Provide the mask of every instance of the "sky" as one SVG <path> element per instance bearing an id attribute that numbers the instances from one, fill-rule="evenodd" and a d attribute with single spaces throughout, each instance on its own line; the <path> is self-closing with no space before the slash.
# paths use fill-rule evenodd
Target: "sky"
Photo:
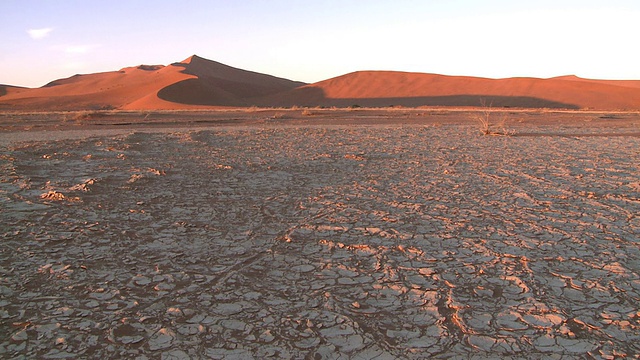
<path id="1" fill-rule="evenodd" d="M 573 74 L 581 77 L 599 79 L 640 79 L 640 49 L 637 38 L 640 33 L 640 0 L 517 0 L 367 0 L 184 0 L 178 1 L 152 0 L 0 0 L 0 84 L 39 87 L 53 80 L 79 74 L 109 71 L 142 64 L 169 64 L 181 61 L 194 54 L 238 68 L 311 83 L 360 70 L 389 70 L 500 78 L 521 76 L 545 78 Z"/>

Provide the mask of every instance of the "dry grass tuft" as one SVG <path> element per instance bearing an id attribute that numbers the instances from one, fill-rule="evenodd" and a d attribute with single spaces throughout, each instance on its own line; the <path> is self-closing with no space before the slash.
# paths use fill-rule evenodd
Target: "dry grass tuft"
<path id="1" fill-rule="evenodd" d="M 309 116 L 320 115 L 321 113 L 318 108 L 313 109 L 309 108 L 306 108 L 300 113 L 304 116 Z"/>
<path id="2" fill-rule="evenodd" d="M 479 126 L 480 133 L 484 135 L 499 136 L 510 136 L 515 134 L 515 131 L 507 129 L 506 124 L 508 120 L 507 115 L 503 113 L 499 120 L 495 121 L 493 119 L 493 112 L 491 108 L 491 103 L 487 106 L 484 100 L 481 100 L 482 109 L 473 115 L 474 119 L 475 119 Z"/>
<path id="3" fill-rule="evenodd" d="M 79 111 L 74 113 L 72 117 L 73 120 L 78 121 L 82 121 L 91 120 L 108 116 L 112 112 L 106 111 L 94 110 L 92 111 Z"/>

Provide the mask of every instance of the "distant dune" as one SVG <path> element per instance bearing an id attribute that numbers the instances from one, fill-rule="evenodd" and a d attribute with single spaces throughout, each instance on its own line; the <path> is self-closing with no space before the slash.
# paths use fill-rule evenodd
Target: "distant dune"
<path id="1" fill-rule="evenodd" d="M 589 109 L 610 110 L 640 110 L 640 80 L 600 80 L 584 79 L 573 76 L 562 76 L 548 79 L 530 78 L 516 78 L 498 79 L 389 71 L 359 71 L 312 84 L 308 84 L 235 68 L 194 55 L 183 61 L 169 65 L 142 65 L 109 72 L 74 76 L 54 81 L 40 88 L 30 89 L 0 84 L 0 110 L 40 111 L 98 109 L 148 110 L 161 109 L 184 109 L 259 106 L 329 106 L 346 107 L 354 105 L 372 107 L 401 106 L 479 106 L 483 103 L 496 107 Z"/>
<path id="2" fill-rule="evenodd" d="M 565 76 L 561 76 L 552 78 L 553 79 L 574 81 L 591 82 L 591 83 L 606 84 L 610 85 L 626 87 L 635 88 L 640 88 L 640 80 L 598 80 L 581 78 L 574 75 L 569 75 Z"/>
<path id="3" fill-rule="evenodd" d="M 27 88 L 0 84 L 0 97 L 7 95 L 10 95 L 19 93 L 23 91 L 30 90 Z"/>
<path id="4" fill-rule="evenodd" d="M 498 79 L 458 76 L 447 76 L 434 74 L 381 71 L 359 71 L 316 83 L 297 88 L 287 93 L 268 98 L 264 104 L 272 103 L 284 106 L 292 105 L 327 106 L 412 106 L 480 106 L 482 102 L 497 107 L 596 109 L 640 109 L 640 81 L 624 81 L 590 80 L 571 77 L 546 79 L 532 78 L 516 78 Z"/>

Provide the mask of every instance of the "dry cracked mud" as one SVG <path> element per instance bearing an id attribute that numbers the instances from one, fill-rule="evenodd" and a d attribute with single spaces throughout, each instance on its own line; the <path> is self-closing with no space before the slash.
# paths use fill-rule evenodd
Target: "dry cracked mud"
<path id="1" fill-rule="evenodd" d="M 610 359 L 640 355 L 640 137 L 590 136 L 483 137 L 467 126 L 398 126 L 390 125 L 190 130 L 112 135 L 8 144 L 0 148 L 0 358 L 260 359 L 265 358 L 348 359 L 497 358 Z"/>

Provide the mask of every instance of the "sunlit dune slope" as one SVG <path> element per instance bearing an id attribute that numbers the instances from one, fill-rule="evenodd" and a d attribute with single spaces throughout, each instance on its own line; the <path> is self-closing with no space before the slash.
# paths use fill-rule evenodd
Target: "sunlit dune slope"
<path id="1" fill-rule="evenodd" d="M 194 76 L 182 73 L 180 68 L 173 67 L 141 65 L 137 67 L 125 68 L 118 71 L 73 76 L 69 78 L 54 81 L 40 88 L 32 89 L 0 98 L 0 109 L 9 108 L 36 110 L 106 109 L 121 108 L 150 94 L 154 94 L 162 88 Z"/>
<path id="2" fill-rule="evenodd" d="M 6 85 L 0 84 L 0 97 L 4 97 L 3 96 L 16 94 L 21 92 L 29 90 L 28 88 L 20 87 L 16 86 Z"/>
<path id="3" fill-rule="evenodd" d="M 617 86 L 633 88 L 640 88 L 640 80 L 601 80 L 581 78 L 574 75 L 565 75 L 567 76 L 562 76 L 551 78 L 553 79 L 562 80 L 577 81 L 594 83 L 601 84 L 605 84 Z"/>
<path id="4" fill-rule="evenodd" d="M 459 76 L 448 76 L 433 74 L 384 71 L 359 71 L 301 87 L 287 93 L 263 99 L 263 104 L 321 106 L 389 106 L 393 105 L 412 106 L 479 106 L 483 103 L 498 107 L 567 108 L 574 109 L 585 108 L 608 109 L 640 109 L 640 89 L 638 81 L 615 81 L 582 79 L 575 77 L 566 77 L 546 79 L 532 78 L 517 78 L 495 79 Z"/>

